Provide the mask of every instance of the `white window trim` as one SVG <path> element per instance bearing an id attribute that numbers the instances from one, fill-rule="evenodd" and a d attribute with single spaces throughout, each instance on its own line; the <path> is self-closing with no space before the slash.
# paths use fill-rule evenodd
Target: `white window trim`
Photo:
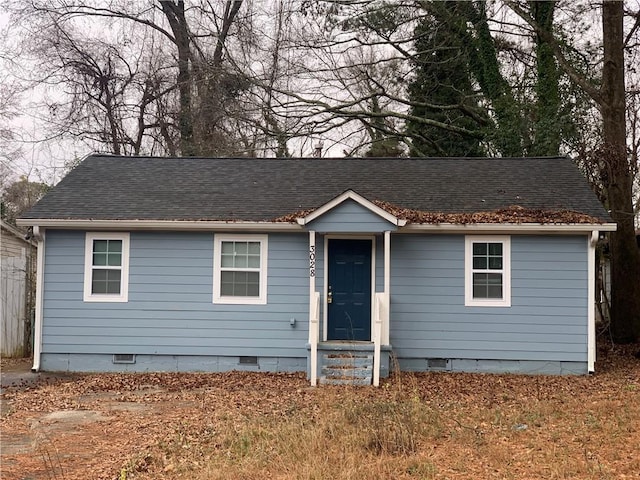
<path id="1" fill-rule="evenodd" d="M 240 305 L 249 304 L 257 304 L 262 305 L 267 304 L 267 277 L 268 235 L 221 234 L 214 234 L 214 241 L 213 282 L 213 304 L 236 304 Z M 247 242 L 260 242 L 260 296 L 256 297 L 224 296 L 221 295 L 221 244 L 226 241 Z"/>
<path id="2" fill-rule="evenodd" d="M 467 235 L 465 238 L 465 306 L 502 307 L 511 307 L 511 257 L 510 236 L 484 235 L 486 236 L 472 235 Z M 503 243 L 503 268 L 500 272 L 503 276 L 503 299 L 481 299 L 473 298 L 473 242 L 482 243 Z"/>
<path id="3" fill-rule="evenodd" d="M 84 302 L 128 302 L 129 266 L 129 257 L 130 233 L 96 232 L 87 232 L 85 238 L 85 259 L 84 282 Z M 91 292 L 92 282 L 93 260 L 93 240 L 122 240 L 122 264 L 120 269 L 121 273 L 121 287 L 120 294 L 116 295 L 112 294 L 94 294 Z"/>

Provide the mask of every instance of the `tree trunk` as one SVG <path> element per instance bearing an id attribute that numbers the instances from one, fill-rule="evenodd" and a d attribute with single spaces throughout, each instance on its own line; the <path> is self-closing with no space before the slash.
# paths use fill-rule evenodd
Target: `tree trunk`
<path id="1" fill-rule="evenodd" d="M 530 152 L 532 156 L 555 156 L 559 155 L 561 136 L 560 122 L 558 120 L 558 114 L 560 107 L 559 82 L 559 73 L 552 47 L 546 39 L 553 34 L 553 25 L 555 0 L 531 0 L 530 6 L 534 19 L 541 29 L 545 31 L 547 35 L 537 32 L 535 37 L 536 45 L 537 78 L 536 89 L 536 111 L 535 128 L 533 142 Z"/>
<path id="2" fill-rule="evenodd" d="M 179 92 L 180 109 L 178 113 L 178 121 L 179 125 L 181 154 L 185 156 L 194 156 L 196 152 L 193 135 L 192 100 L 192 76 L 190 68 L 191 53 L 189 32 L 184 10 L 184 1 L 180 0 L 176 2 L 165 0 L 161 2 L 162 9 L 170 25 L 178 52 L 178 72 L 177 81 Z"/>
<path id="3" fill-rule="evenodd" d="M 617 224 L 617 231 L 611 235 L 611 277 L 612 287 L 611 310 L 611 330 L 614 341 L 620 343 L 629 343 L 640 340 L 640 252 L 636 244 L 632 198 L 632 170 L 627 156 L 626 141 L 625 94 L 624 73 L 623 26 L 623 2 L 606 0 L 602 2 L 604 62 L 601 92 L 603 100 L 601 106 L 604 142 L 603 155 L 603 180 L 607 192 L 608 202 L 612 217 Z"/>

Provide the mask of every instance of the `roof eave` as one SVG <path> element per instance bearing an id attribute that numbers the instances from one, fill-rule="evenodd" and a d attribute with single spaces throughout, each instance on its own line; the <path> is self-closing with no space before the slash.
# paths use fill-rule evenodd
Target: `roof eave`
<path id="1" fill-rule="evenodd" d="M 525 233 L 529 234 L 540 233 L 548 234 L 553 233 L 563 234 L 584 233 L 595 231 L 616 231 L 617 227 L 616 223 L 480 223 L 458 224 L 447 223 L 431 224 L 416 224 L 412 223 L 400 228 L 397 232 L 402 233 L 430 232 L 433 233 Z"/>
<path id="2" fill-rule="evenodd" d="M 190 220 L 114 220 L 92 219 L 18 219 L 17 224 L 24 226 L 37 226 L 47 228 L 78 229 L 143 230 L 205 230 L 228 231 L 248 230 L 267 231 L 303 231 L 304 229 L 295 223 L 283 222 L 251 221 L 210 221 L 204 220 L 200 221 Z"/>
<path id="3" fill-rule="evenodd" d="M 246 221 L 141 220 L 64 219 L 18 219 L 17 224 L 21 226 L 37 226 L 43 228 L 76 229 L 87 230 L 93 229 L 114 230 L 192 230 L 241 231 L 251 230 L 268 232 L 273 231 L 305 231 L 304 226 L 298 223 L 290 222 Z M 401 225 L 397 233 L 416 233 L 420 232 L 443 233 L 556 233 L 562 234 L 581 233 L 596 231 L 616 231 L 616 223 L 575 223 L 571 224 L 537 223 L 507 223 L 457 224 L 448 223 L 430 224 L 413 224 Z"/>

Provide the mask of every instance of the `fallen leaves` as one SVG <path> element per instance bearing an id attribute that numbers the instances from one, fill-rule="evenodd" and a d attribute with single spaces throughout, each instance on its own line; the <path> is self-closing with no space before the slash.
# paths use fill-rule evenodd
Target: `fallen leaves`
<path id="1" fill-rule="evenodd" d="M 616 347 L 600 344 L 595 376 L 538 376 L 449 373 L 394 374 L 378 388 L 310 387 L 304 374 L 274 374 L 246 372 L 211 374 L 146 373 L 142 374 L 72 374 L 50 379 L 47 383 L 6 391 L 3 398 L 11 402 L 11 414 L 2 419 L 2 478 L 128 479 L 219 478 L 307 478 L 304 468 L 323 468 L 341 478 L 348 478 L 347 467 L 359 478 L 600 478 L 597 472 L 606 472 L 605 478 L 631 478 L 638 466 L 637 447 L 640 442 L 640 361 L 633 356 L 640 346 Z M 59 411 L 73 411 L 101 413 L 106 420 L 64 424 L 65 415 L 49 415 Z M 289 435 L 294 439 L 311 439 L 309 444 L 289 448 L 297 455 L 308 449 L 308 456 L 288 458 L 286 445 L 275 443 Z M 334 451 L 314 451 L 313 437 L 301 435 L 300 429 L 315 430 Z M 411 456 L 389 450 L 393 438 L 405 440 L 412 448 Z M 357 434 L 373 443 L 360 444 L 361 451 L 346 451 Z M 23 453 L 5 454 L 5 448 L 22 439 Z M 353 423 L 351 429 L 335 423 L 345 421 Z M 376 427 L 378 413 L 384 429 Z M 422 425 L 411 426 L 420 416 Z"/>

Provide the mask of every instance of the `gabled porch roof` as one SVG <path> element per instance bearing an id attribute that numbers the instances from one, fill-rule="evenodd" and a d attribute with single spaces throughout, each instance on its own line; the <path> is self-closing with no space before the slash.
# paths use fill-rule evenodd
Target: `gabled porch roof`
<path id="1" fill-rule="evenodd" d="M 353 190 L 348 190 L 322 205 L 309 214 L 297 218 L 296 220 L 299 225 L 304 226 L 316 220 L 335 209 L 339 206 L 350 200 L 357 203 L 366 210 L 397 227 L 401 227 L 407 224 L 406 219 L 401 219 L 381 208 Z"/>

